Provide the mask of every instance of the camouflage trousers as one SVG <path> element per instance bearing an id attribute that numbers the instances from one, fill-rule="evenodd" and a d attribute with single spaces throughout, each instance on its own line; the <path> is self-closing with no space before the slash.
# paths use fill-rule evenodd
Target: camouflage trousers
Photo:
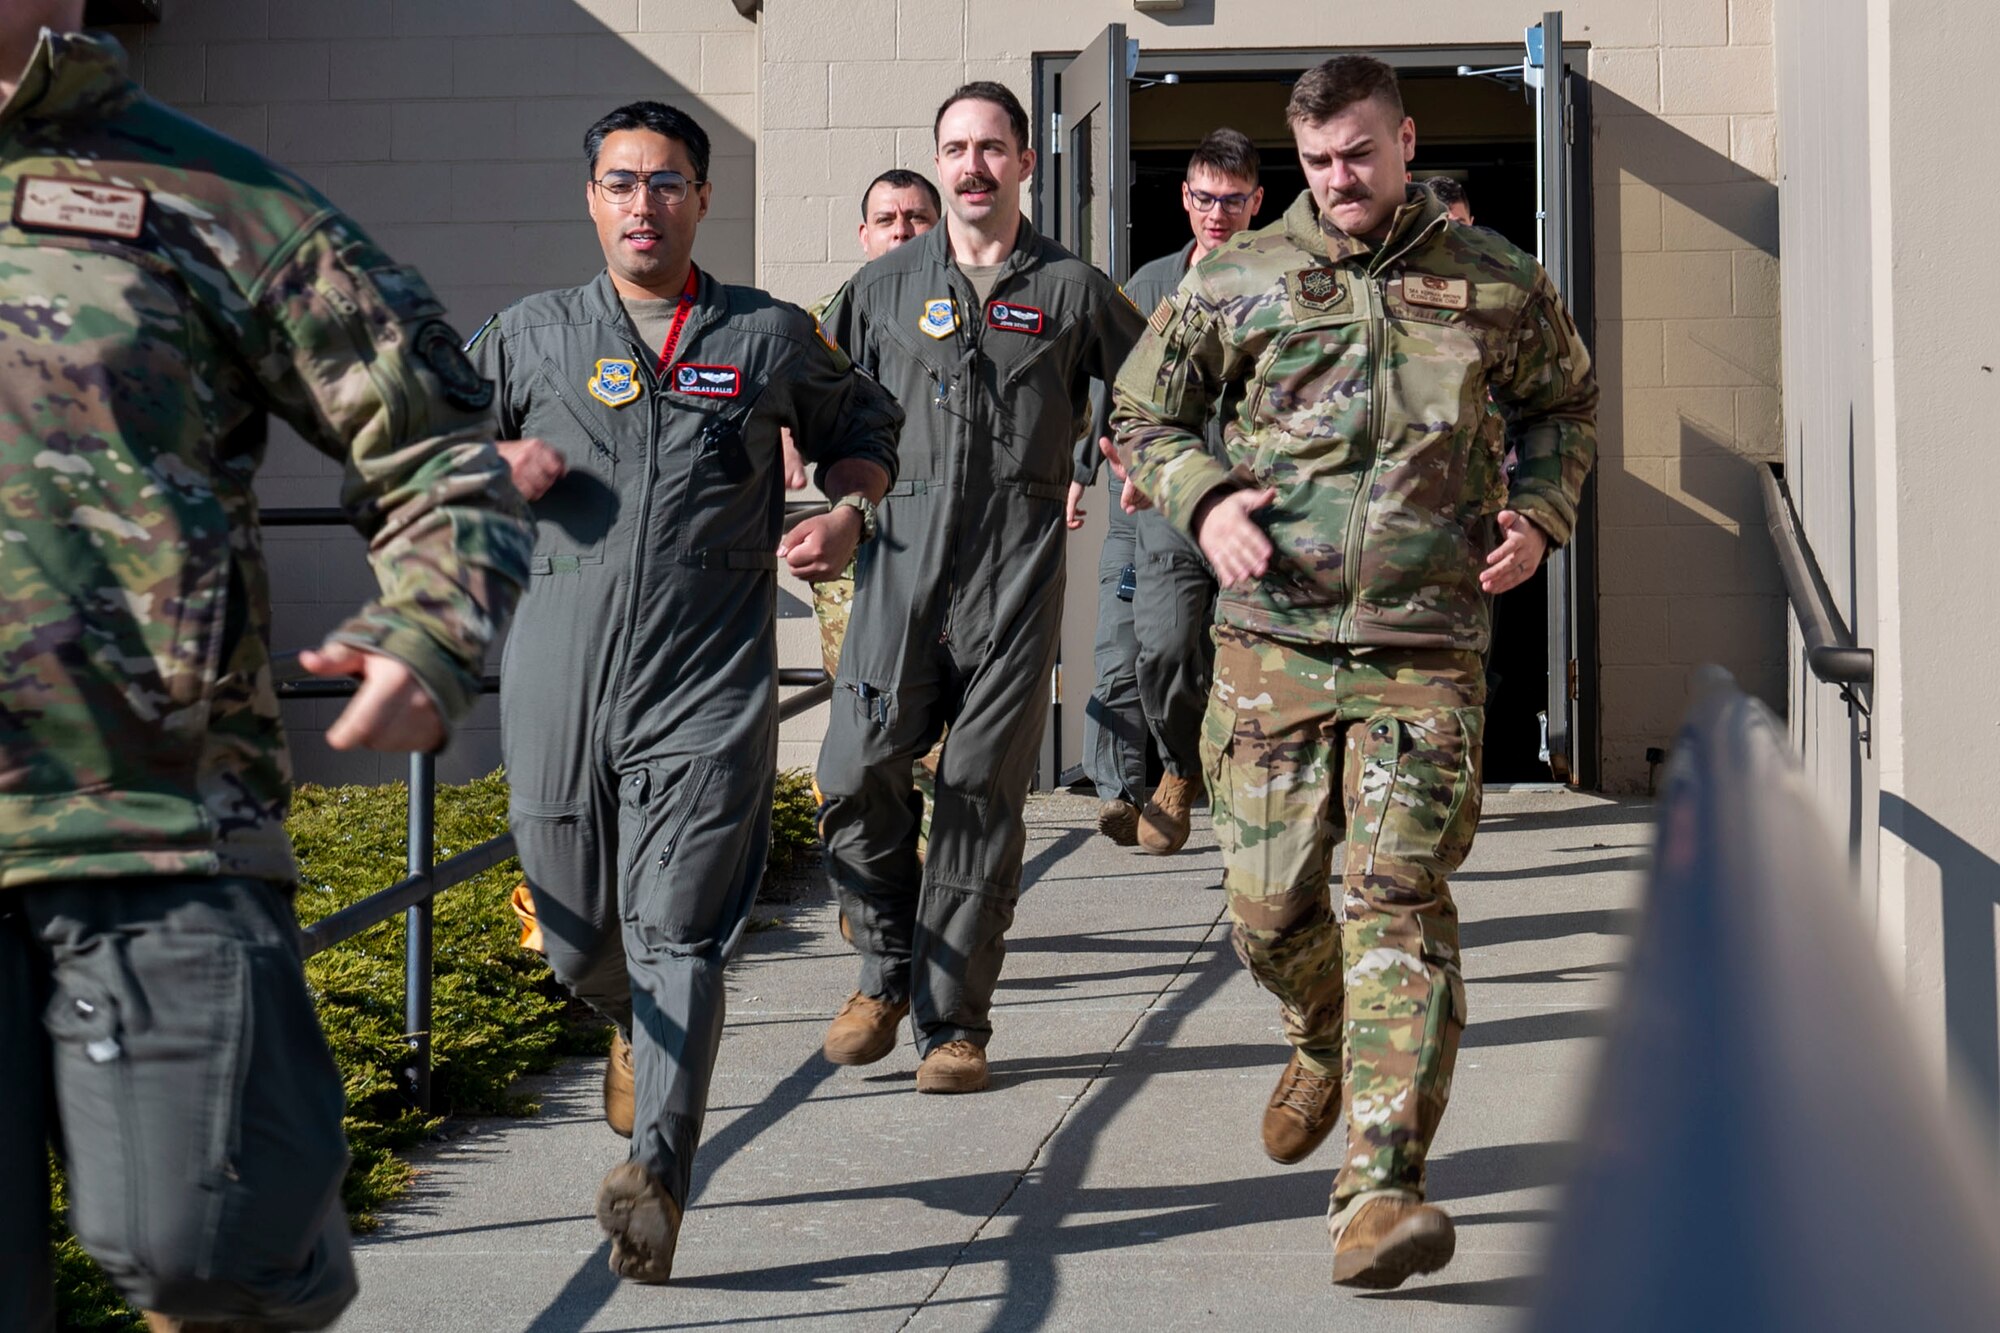
<path id="1" fill-rule="evenodd" d="M 838 577 L 811 585 L 815 616 L 819 626 L 823 665 L 829 678 L 836 676 L 842 645 L 846 636 L 855 589 L 856 567 L 851 561 Z M 935 781 L 943 743 L 942 736 L 937 745 L 913 766 L 913 783 L 923 802 L 918 844 L 918 858 L 922 859 L 927 848 L 935 797 Z"/>
<path id="2" fill-rule="evenodd" d="M 1484 682 L 1481 658 L 1473 653 L 1298 644 L 1217 624 L 1213 694 L 1203 722 L 1201 747 L 1238 955 L 1263 987 L 1279 998 L 1287 1037 L 1307 1064 L 1341 1079 L 1349 1145 L 1334 1186 L 1335 1208 L 1362 1191 L 1399 1188 L 1423 1195 L 1426 1154 L 1447 1102 L 1467 1006 L 1458 958 L 1458 916 L 1446 882 L 1470 850 L 1479 815 Z M 1334 852 L 1344 840 L 1339 901 L 1330 894 Z"/>

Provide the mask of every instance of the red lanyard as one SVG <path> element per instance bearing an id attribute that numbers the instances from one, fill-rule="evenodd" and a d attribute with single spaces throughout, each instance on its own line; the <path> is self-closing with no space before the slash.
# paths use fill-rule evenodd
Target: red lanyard
<path id="1" fill-rule="evenodd" d="M 698 289 L 698 269 L 691 263 L 684 290 L 678 300 L 676 312 L 660 354 L 656 375 L 663 378 L 671 364 L 685 324 L 689 318 Z"/>

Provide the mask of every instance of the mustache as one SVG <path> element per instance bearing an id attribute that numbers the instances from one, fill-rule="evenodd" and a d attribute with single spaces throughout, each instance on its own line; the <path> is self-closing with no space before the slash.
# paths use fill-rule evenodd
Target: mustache
<path id="1" fill-rule="evenodd" d="M 955 187 L 955 192 L 961 194 L 972 192 L 997 192 L 998 182 L 982 175 L 971 175 L 961 179 Z"/>
<path id="2" fill-rule="evenodd" d="M 1331 197 L 1334 204 L 1364 202 L 1374 197 L 1372 192 L 1363 187 L 1357 187 L 1348 191 L 1335 191 Z"/>

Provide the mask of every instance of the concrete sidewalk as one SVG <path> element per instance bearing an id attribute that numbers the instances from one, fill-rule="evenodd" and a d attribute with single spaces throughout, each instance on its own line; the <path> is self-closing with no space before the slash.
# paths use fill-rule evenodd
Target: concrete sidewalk
<path id="1" fill-rule="evenodd" d="M 1258 1145 L 1260 1111 L 1286 1055 L 1274 1007 L 1231 955 L 1212 837 L 1198 826 L 1189 854 L 1158 860 L 1113 847 L 1090 832 L 1094 801 L 1054 796 L 1031 804 L 1027 881 L 996 1006 L 992 1090 L 963 1098 L 917 1096 L 908 1044 L 874 1067 L 838 1070 L 818 1055 L 824 1024 L 853 987 L 855 968 L 824 895 L 782 909 L 784 925 L 758 933 L 733 975 L 729 1024 L 671 1287 L 618 1284 L 590 1210 L 598 1180 L 625 1152 L 600 1119 L 598 1064 L 577 1064 L 535 1083 L 544 1111 L 530 1120 L 477 1122 L 421 1155 L 417 1188 L 358 1249 L 364 1288 L 341 1333 L 568 1333 L 767 1326 L 806 1329 L 1484 1329 L 1512 1324 L 1529 1290 L 1606 1007 L 1613 1000 L 1650 833 L 1645 807 L 1568 794 L 1493 794 L 1473 859 L 1454 881 L 1463 916 L 1471 1016 L 1450 1109 L 1432 1157 L 1431 1193 L 1460 1223 L 1458 1257 L 1445 1272 L 1378 1296 L 1332 1288 L 1324 1210 L 1339 1139 L 1301 1167 L 1277 1167 Z"/>

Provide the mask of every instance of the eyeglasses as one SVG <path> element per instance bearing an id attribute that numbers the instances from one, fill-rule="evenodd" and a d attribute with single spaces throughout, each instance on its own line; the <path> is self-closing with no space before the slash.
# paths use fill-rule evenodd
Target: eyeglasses
<path id="1" fill-rule="evenodd" d="M 1190 203 L 1196 211 L 1206 213 L 1220 206 L 1224 212 L 1232 214 L 1241 212 L 1248 206 L 1251 196 L 1243 193 L 1234 193 L 1226 195 L 1215 195 L 1190 187 L 1186 187 Z"/>
<path id="2" fill-rule="evenodd" d="M 685 201 L 694 186 L 707 183 L 700 180 L 692 182 L 678 172 L 669 170 L 644 173 L 613 171 L 600 178 L 593 179 L 592 184 L 607 201 L 620 204 L 630 201 L 643 182 L 651 200 L 664 206 L 675 206 Z"/>

